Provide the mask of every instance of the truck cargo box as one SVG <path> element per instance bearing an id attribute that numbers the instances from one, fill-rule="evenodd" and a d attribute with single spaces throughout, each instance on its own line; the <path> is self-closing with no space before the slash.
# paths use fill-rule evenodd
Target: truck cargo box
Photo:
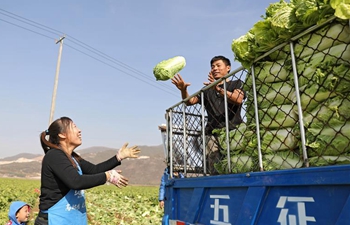
<path id="1" fill-rule="evenodd" d="M 227 76 L 202 89 L 166 110 L 166 124 L 160 126 L 163 136 L 166 161 L 170 174 L 166 183 L 166 197 L 163 224 L 268 225 L 350 225 L 350 35 L 349 20 L 340 19 L 333 16 L 316 25 L 312 26 L 255 58 L 247 68 L 247 60 L 244 66 L 231 71 Z M 215 168 L 220 175 L 214 175 L 208 172 L 207 150 L 206 141 L 208 135 L 205 130 L 208 118 L 207 112 L 201 104 L 187 105 L 186 101 L 195 95 L 204 100 L 204 90 L 227 80 L 242 80 L 245 97 L 242 109 L 243 123 L 233 129 L 229 129 L 227 104 L 225 104 L 226 127 L 216 129 L 210 134 L 216 137 L 220 146 L 221 161 L 216 163 Z M 178 179 L 172 178 L 173 170 L 184 174 L 186 178 Z"/>

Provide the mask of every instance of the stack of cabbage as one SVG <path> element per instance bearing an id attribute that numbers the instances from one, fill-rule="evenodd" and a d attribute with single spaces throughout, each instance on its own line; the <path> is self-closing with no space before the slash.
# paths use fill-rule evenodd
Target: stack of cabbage
<path id="1" fill-rule="evenodd" d="M 220 145 L 223 149 L 221 151 L 222 155 L 224 156 L 222 160 L 214 165 L 216 169 L 220 174 L 237 173 L 241 173 L 246 172 L 255 171 L 259 170 L 258 158 L 258 154 L 254 150 L 256 146 L 256 137 L 253 131 L 246 126 L 246 124 L 240 124 L 238 128 L 229 132 L 230 156 L 230 167 L 228 167 L 228 160 L 229 160 L 227 152 L 226 135 L 225 128 L 221 129 L 217 129 L 212 132 L 218 135 Z"/>
<path id="2" fill-rule="evenodd" d="M 306 133 L 306 144 L 310 165 L 315 166 L 350 163 L 350 32 L 349 28 L 350 10 L 350 0 L 290 0 L 290 4 L 282 0 L 276 3 L 270 4 L 263 20 L 256 23 L 247 34 L 237 39 L 232 41 L 232 49 L 235 55 L 235 59 L 250 71 L 254 60 L 280 44 L 284 43 L 313 25 L 320 24 L 335 16 L 333 22 L 307 35 L 302 36 L 294 42 L 294 54 L 296 58 L 304 126 Z M 259 123 L 264 170 L 295 168 L 303 166 L 297 107 L 290 53 L 290 44 L 285 45 L 254 64 L 254 71 L 257 94 Z M 257 169 L 255 164 L 256 160 L 257 138 L 254 133 L 255 115 L 252 92 L 252 76 L 247 76 L 244 87 L 247 92 L 246 109 L 247 126 L 241 125 L 238 130 L 230 131 L 230 150 L 235 159 L 231 158 L 233 172 L 244 172 Z M 228 172 L 226 159 L 216 167 L 224 173 Z M 216 131 L 220 136 L 221 143 L 225 149 L 225 131 Z M 244 158 L 249 155 L 249 161 L 237 160 L 240 155 Z"/>
<path id="3" fill-rule="evenodd" d="M 234 39 L 231 46 L 236 58 L 244 67 L 249 68 L 254 60 L 255 59 L 278 45 L 288 40 L 313 25 L 322 23 L 332 16 L 345 20 L 350 19 L 350 4 L 349 0 L 290 0 L 290 4 L 282 0 L 279 2 L 270 4 L 266 10 L 266 14 L 261 21 L 259 21 L 244 35 L 237 39 Z"/>

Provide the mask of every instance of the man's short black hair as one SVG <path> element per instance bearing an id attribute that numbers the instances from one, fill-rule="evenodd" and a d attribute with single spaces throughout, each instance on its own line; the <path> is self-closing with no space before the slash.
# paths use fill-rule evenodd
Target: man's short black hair
<path id="1" fill-rule="evenodd" d="M 231 66 L 231 63 L 229 59 L 225 57 L 220 55 L 221 56 L 215 56 L 211 59 L 210 64 L 211 65 L 215 62 L 219 60 L 222 60 L 225 64 L 227 66 Z"/>

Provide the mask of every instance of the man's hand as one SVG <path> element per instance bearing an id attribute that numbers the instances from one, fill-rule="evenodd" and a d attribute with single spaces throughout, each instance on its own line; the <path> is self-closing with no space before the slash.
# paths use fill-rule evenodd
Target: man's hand
<path id="1" fill-rule="evenodd" d="M 211 70 L 208 75 L 208 81 L 210 82 L 204 82 L 203 84 L 207 86 L 216 81 L 213 75 L 212 74 Z M 216 85 L 212 87 L 213 89 L 220 93 L 221 91 L 222 93 L 223 88 L 222 88 L 218 85 Z"/>
<path id="2" fill-rule="evenodd" d="M 164 200 L 160 201 L 159 202 L 159 206 L 160 208 L 164 208 Z"/>
<path id="3" fill-rule="evenodd" d="M 139 153 L 141 152 L 141 151 L 138 146 L 135 146 L 128 148 L 128 143 L 125 143 L 122 147 L 117 153 L 117 159 L 120 161 L 126 158 L 137 158 Z"/>
<path id="4" fill-rule="evenodd" d="M 174 76 L 171 80 L 174 85 L 181 91 L 186 91 L 188 86 L 192 85 L 189 83 L 185 83 L 180 74 L 178 74 Z"/>
<path id="5" fill-rule="evenodd" d="M 111 171 L 108 171 L 109 176 L 107 182 L 112 184 L 118 187 L 119 188 L 126 187 L 128 184 L 128 179 L 120 174 L 120 171 L 113 170 L 109 170 Z"/>

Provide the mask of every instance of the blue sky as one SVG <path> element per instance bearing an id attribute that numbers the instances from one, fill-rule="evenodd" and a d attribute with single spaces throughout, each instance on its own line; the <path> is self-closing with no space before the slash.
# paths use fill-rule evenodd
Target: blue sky
<path id="1" fill-rule="evenodd" d="M 165 110 L 180 101 L 180 92 L 168 81 L 156 81 L 152 72 L 155 65 L 161 61 L 179 55 L 185 56 L 187 65 L 180 73 L 186 81 L 191 83 L 189 90 L 190 94 L 201 89 L 210 69 L 209 60 L 216 55 L 224 55 L 232 60 L 233 69 L 241 65 L 234 61 L 231 46 L 231 41 L 243 35 L 261 18 L 269 4 L 277 1 L 265 0 L 181 0 L 177 1 L 155 0 L 150 1 L 134 0 L 109 0 L 93 1 L 63 0 L 55 3 L 44 0 L 23 1 L 3 0 L 0 3 L 0 125 L 0 157 L 5 157 L 24 152 L 39 154 L 43 153 L 39 140 L 39 134 L 48 127 L 59 46 L 55 41 L 61 36 L 66 35 L 63 46 L 55 109 L 54 119 L 63 116 L 71 117 L 82 131 L 83 143 L 80 149 L 96 146 L 119 148 L 127 141 L 131 145 L 161 145 L 161 137 L 157 126 L 164 123 Z"/>

